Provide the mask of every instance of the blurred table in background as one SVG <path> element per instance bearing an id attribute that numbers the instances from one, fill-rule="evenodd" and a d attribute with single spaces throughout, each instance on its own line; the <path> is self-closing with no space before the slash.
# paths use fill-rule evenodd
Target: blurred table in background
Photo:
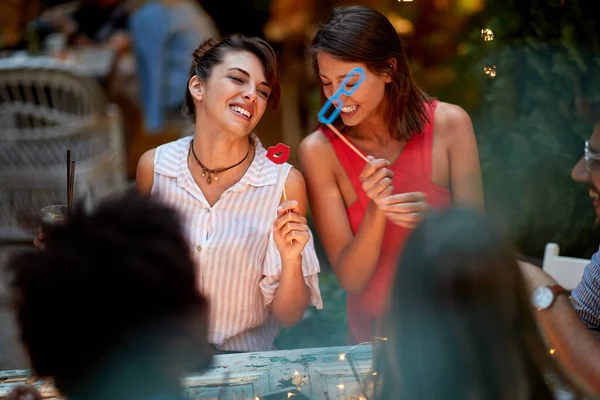
<path id="1" fill-rule="evenodd" d="M 67 50 L 67 62 L 73 62 L 82 68 L 82 73 L 86 75 L 103 81 L 109 78 L 115 69 L 117 61 L 117 54 L 112 48 L 105 46 L 95 46 L 93 47 L 84 47 Z"/>

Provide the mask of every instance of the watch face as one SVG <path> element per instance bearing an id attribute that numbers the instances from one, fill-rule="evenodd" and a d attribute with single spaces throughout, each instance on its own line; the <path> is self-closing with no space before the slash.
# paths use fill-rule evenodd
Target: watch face
<path id="1" fill-rule="evenodd" d="M 535 307 L 540 310 L 548 308 L 552 304 L 554 297 L 552 290 L 548 287 L 544 286 L 543 287 L 539 287 L 534 290 L 532 297 L 532 302 Z"/>

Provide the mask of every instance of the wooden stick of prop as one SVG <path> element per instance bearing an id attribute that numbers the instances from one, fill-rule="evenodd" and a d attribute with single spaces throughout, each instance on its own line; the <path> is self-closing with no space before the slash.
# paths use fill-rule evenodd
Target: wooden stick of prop
<path id="1" fill-rule="evenodd" d="M 284 202 L 287 201 L 287 195 L 285 187 L 285 180 L 284 175 L 282 172 L 282 165 L 287 161 L 289 157 L 290 147 L 282 143 L 279 143 L 275 146 L 269 146 L 267 153 L 267 158 L 273 162 L 279 165 L 281 178 L 282 182 L 283 196 Z M 290 246 L 293 241 L 294 240 L 290 241 Z"/>
<path id="2" fill-rule="evenodd" d="M 327 125 L 344 143 L 362 159 L 366 162 L 368 163 L 369 161 L 367 157 L 357 148 L 344 136 L 340 133 L 338 129 L 336 128 L 331 124 L 327 124 Z"/>

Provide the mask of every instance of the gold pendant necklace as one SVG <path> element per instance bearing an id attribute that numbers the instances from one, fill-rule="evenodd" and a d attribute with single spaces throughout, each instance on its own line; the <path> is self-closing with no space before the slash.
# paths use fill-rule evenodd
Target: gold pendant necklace
<path id="1" fill-rule="evenodd" d="M 194 149 L 193 145 L 194 141 L 192 140 L 190 144 L 190 150 L 197 164 L 201 167 L 202 171 L 202 177 L 207 177 L 207 183 L 211 184 L 213 180 L 213 175 L 216 182 L 218 179 L 218 174 L 238 166 L 244 162 L 248 157 L 250 149 L 250 145 L 246 154 L 242 160 L 235 164 L 231 166 L 223 168 L 215 169 L 210 169 L 203 165 L 196 155 Z"/>

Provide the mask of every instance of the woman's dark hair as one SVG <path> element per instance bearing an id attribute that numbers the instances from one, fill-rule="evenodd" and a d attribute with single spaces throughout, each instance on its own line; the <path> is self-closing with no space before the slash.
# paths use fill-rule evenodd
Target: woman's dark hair
<path id="1" fill-rule="evenodd" d="M 320 52 L 324 52 L 341 61 L 364 63 L 371 72 L 378 74 L 391 74 L 393 81 L 386 85 L 387 108 L 385 113 L 388 127 L 393 138 L 403 141 L 407 141 L 420 132 L 428 121 L 427 106 L 427 97 L 414 81 L 409 68 L 409 63 L 398 35 L 390 21 L 378 11 L 364 6 L 344 6 L 334 9 L 332 16 L 321 25 L 307 53 L 312 62 L 313 68 L 318 77 L 319 71 L 317 57 Z M 396 59 L 396 69 L 390 67 L 390 59 Z"/>
<path id="2" fill-rule="evenodd" d="M 268 104 L 273 108 L 277 108 L 280 97 L 280 86 L 278 80 L 278 76 L 276 54 L 270 45 L 263 39 L 256 37 L 247 37 L 238 34 L 234 34 L 218 40 L 212 39 L 207 40 L 193 52 L 193 59 L 189 74 L 189 80 L 195 75 L 201 80 L 205 80 L 210 77 L 214 67 L 222 62 L 226 53 L 234 51 L 245 51 L 256 55 L 263 65 L 266 80 L 270 87 L 271 93 L 268 99 Z M 195 122 L 195 107 L 191 93 L 186 85 L 185 103 L 183 109 L 184 115 L 193 122 Z"/>
<path id="3" fill-rule="evenodd" d="M 382 333 L 388 340 L 377 345 L 375 359 L 378 394 L 375 399 L 516 399 L 552 399 L 552 391 L 544 380 L 544 373 L 555 373 L 558 381 L 571 385 L 560 373 L 536 326 L 528 293 L 512 248 L 490 225 L 482 216 L 467 210 L 453 210 L 430 216 L 411 235 L 406 242 L 391 291 L 390 301 Z"/>
<path id="4" fill-rule="evenodd" d="M 177 324 L 184 323 L 185 319 L 207 318 L 207 304 L 196 288 L 196 271 L 179 217 L 175 211 L 150 199 L 131 193 L 125 196 L 105 200 L 90 214 L 79 208 L 64 225 L 49 227 L 44 238 L 45 248 L 14 255 L 6 266 L 12 276 L 11 285 L 22 340 L 29 355 L 32 367 L 40 377 L 53 377 L 60 391 L 68 392 L 88 378 L 91 373 L 127 341 L 138 343 L 151 331 L 167 323 L 173 333 Z"/>

